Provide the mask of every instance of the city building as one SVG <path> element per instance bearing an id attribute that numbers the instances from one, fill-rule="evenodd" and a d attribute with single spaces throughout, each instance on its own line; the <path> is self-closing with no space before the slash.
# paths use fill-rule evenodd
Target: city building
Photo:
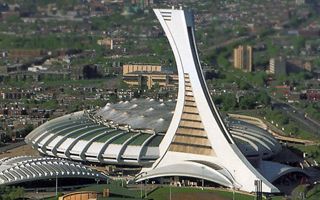
<path id="1" fill-rule="evenodd" d="M 47 52 L 42 50 L 37 49 L 33 50 L 26 50 L 16 49 L 12 49 L 14 50 L 10 50 L 8 54 L 10 58 L 16 59 L 17 58 L 32 58 L 39 57 L 47 55 Z"/>
<path id="2" fill-rule="evenodd" d="M 161 72 L 163 68 L 162 66 L 158 65 L 139 64 L 126 64 L 124 65 L 123 66 L 123 75 L 127 75 L 128 73 L 137 72 Z"/>
<path id="3" fill-rule="evenodd" d="M 319 101 L 320 101 L 320 89 L 308 89 L 306 92 L 306 94 L 307 100 L 316 102 Z"/>
<path id="4" fill-rule="evenodd" d="M 297 5 L 301 5 L 305 4 L 305 0 L 295 0 Z"/>
<path id="5" fill-rule="evenodd" d="M 291 92 L 292 89 L 291 86 L 287 85 L 276 85 L 278 86 L 274 86 L 275 91 L 274 92 L 273 94 L 275 95 L 278 94 L 288 97 Z"/>
<path id="6" fill-rule="evenodd" d="M 116 92 L 118 98 L 121 100 L 129 100 L 133 98 L 135 93 L 136 92 L 132 90 L 128 90 L 121 89 L 117 90 L 117 94 Z"/>
<path id="7" fill-rule="evenodd" d="M 313 73 L 314 77 L 318 80 L 320 80 L 320 70 L 314 70 Z"/>
<path id="8" fill-rule="evenodd" d="M 251 72 L 252 70 L 253 55 L 252 54 L 252 47 L 250 46 L 243 46 L 241 45 L 234 49 L 234 68 L 243 70 L 243 71 L 247 72 Z"/>
<path id="9" fill-rule="evenodd" d="M 291 59 L 287 61 L 287 72 L 290 73 L 297 73 L 305 71 L 312 72 L 313 68 L 312 70 L 312 65 L 310 61 L 303 60 L 299 59 Z"/>
<path id="10" fill-rule="evenodd" d="M 97 39 L 97 43 L 98 45 L 106 47 L 108 49 L 112 50 L 116 48 L 120 48 L 123 43 L 124 43 L 125 39 L 123 38 L 111 38 L 107 37 L 109 38 L 105 38 L 98 40 Z"/>
<path id="11" fill-rule="evenodd" d="M 131 4 L 136 5 L 138 5 L 143 8 L 150 6 L 152 6 L 154 4 L 154 0 L 131 0 Z"/>
<path id="12" fill-rule="evenodd" d="M 306 71 L 311 72 L 312 72 L 313 68 L 312 69 L 312 65 L 310 61 L 306 61 L 308 62 L 305 62 L 303 66 Z"/>
<path id="13" fill-rule="evenodd" d="M 148 180 L 179 185 L 190 185 L 199 184 L 199 180 L 211 186 L 221 186 L 249 192 L 254 192 L 256 188 L 254 182 L 261 181 L 261 191 L 269 193 L 276 193 L 280 191 L 273 183 L 283 177 L 294 174 L 294 177 L 304 176 L 305 172 L 301 169 L 268 160 L 279 153 L 282 147 L 276 139 L 265 130 L 254 125 L 230 118 L 223 120 L 212 100 L 205 82 L 200 64 L 195 42 L 193 17 L 192 13 L 182 10 L 166 9 L 162 10 L 154 9 L 156 14 L 167 36 L 175 57 L 178 71 L 178 97 L 176 101 L 156 101 L 152 99 L 134 99 L 130 101 L 122 101 L 116 104 L 108 104 L 101 109 L 88 111 L 84 110 L 57 118 L 49 121 L 34 130 L 26 137 L 25 141 L 42 154 L 62 158 L 90 163 L 111 164 L 142 169 L 136 177 L 136 182 Z"/>
<path id="14" fill-rule="evenodd" d="M 124 65 L 123 68 L 123 81 L 129 85 L 135 87 L 151 89 L 153 86 L 157 85 L 161 88 L 167 88 L 165 89 L 172 88 L 177 88 L 178 80 L 178 76 L 174 71 L 159 65 L 151 65 L 131 64 L 129 65 Z"/>
<path id="15" fill-rule="evenodd" d="M 280 57 L 278 58 L 271 58 L 269 62 L 269 73 L 277 76 L 280 75 L 286 75 L 286 60 L 284 58 Z"/>

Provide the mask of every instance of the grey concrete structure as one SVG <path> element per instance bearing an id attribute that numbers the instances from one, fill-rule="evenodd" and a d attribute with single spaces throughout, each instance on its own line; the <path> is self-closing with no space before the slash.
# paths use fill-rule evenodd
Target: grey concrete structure
<path id="1" fill-rule="evenodd" d="M 22 184 L 28 182 L 44 180 L 53 179 L 57 178 L 61 180 L 68 178 L 90 179 L 94 181 L 98 180 L 103 181 L 107 181 L 108 177 L 105 175 L 81 164 L 56 158 L 41 157 L 21 156 L 23 157 L 4 158 L 0 160 L 0 185 L 9 185 Z"/>

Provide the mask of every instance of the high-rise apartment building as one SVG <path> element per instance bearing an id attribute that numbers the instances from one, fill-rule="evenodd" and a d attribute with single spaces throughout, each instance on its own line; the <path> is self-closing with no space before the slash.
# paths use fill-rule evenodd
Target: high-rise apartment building
<path id="1" fill-rule="evenodd" d="M 278 76 L 279 75 L 285 75 L 286 73 L 286 60 L 284 58 L 280 57 L 278 58 L 271 58 L 269 62 L 269 70 L 270 74 L 273 74 Z"/>
<path id="2" fill-rule="evenodd" d="M 298 5 L 302 5 L 305 4 L 305 0 L 296 0 L 296 4 Z"/>
<path id="3" fill-rule="evenodd" d="M 252 59 L 253 61 L 252 54 L 252 47 L 250 46 L 244 46 L 240 45 L 239 47 L 234 49 L 234 68 L 243 70 L 243 71 L 247 72 L 251 72 L 252 70 Z"/>

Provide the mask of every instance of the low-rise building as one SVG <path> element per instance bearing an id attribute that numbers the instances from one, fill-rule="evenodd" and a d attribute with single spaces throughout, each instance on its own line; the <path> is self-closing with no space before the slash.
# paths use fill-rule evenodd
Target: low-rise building
<path id="1" fill-rule="evenodd" d="M 150 89 L 155 86 L 167 89 L 177 87 L 178 81 L 178 76 L 174 71 L 159 65 L 124 65 L 123 68 L 123 78 L 124 82 L 131 86 Z"/>
<path id="2" fill-rule="evenodd" d="M 291 59 L 290 61 L 289 59 L 287 65 L 288 63 L 287 69 L 289 73 L 292 72 L 294 73 L 295 72 L 307 71 L 311 72 L 312 70 L 312 66 L 310 61 L 303 60 L 299 59 Z"/>
<path id="3" fill-rule="evenodd" d="M 124 38 L 104 38 L 97 41 L 97 45 L 104 46 L 109 49 L 112 50 L 115 48 L 117 48 L 121 46 L 121 44 L 123 44 L 125 40 Z"/>
<path id="4" fill-rule="evenodd" d="M 134 95 L 134 91 L 132 90 L 128 90 L 120 89 L 122 90 L 118 90 L 117 93 L 117 97 L 120 99 L 124 100 L 128 100 L 132 99 Z"/>
<path id="5" fill-rule="evenodd" d="M 307 100 L 312 101 L 320 101 L 320 89 L 308 89 L 306 92 L 306 94 Z"/>
<path id="6" fill-rule="evenodd" d="M 277 85 L 279 86 L 275 86 L 275 91 L 274 96 L 276 93 L 281 94 L 284 96 L 288 96 L 289 95 L 291 91 L 291 87 L 286 85 Z"/>

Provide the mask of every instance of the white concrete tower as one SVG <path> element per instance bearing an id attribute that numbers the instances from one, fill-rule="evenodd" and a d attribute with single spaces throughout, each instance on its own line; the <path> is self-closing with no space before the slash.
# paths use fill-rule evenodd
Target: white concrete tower
<path id="1" fill-rule="evenodd" d="M 250 164 L 237 147 L 231 135 L 225 126 L 211 98 L 204 78 L 199 60 L 195 41 L 194 30 L 194 21 L 192 13 L 183 10 L 167 9 L 155 9 L 154 11 L 163 28 L 168 39 L 175 57 L 177 67 L 179 76 L 179 86 L 178 99 L 173 117 L 171 123 L 163 140 L 160 145 L 160 157 L 151 168 L 146 168 L 138 177 L 137 181 L 153 178 L 169 176 L 184 176 L 204 179 L 210 181 L 229 187 L 250 192 L 255 191 L 254 180 L 262 180 L 262 188 L 263 192 L 279 192 L 279 190 L 269 182 Z"/>

